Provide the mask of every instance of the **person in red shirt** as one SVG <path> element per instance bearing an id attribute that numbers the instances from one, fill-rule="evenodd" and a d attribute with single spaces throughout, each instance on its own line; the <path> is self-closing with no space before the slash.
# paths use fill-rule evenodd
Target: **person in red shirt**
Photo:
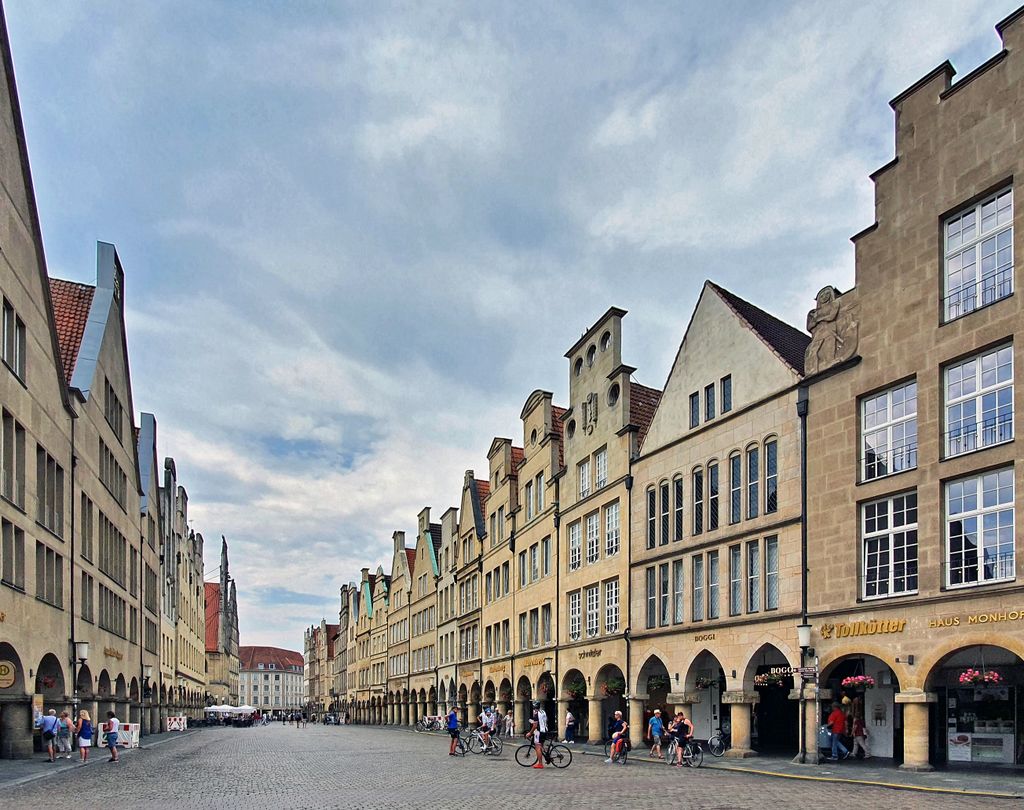
<path id="1" fill-rule="evenodd" d="M 827 721 L 831 734 L 831 755 L 830 760 L 835 761 L 841 759 L 845 759 L 849 756 L 849 752 L 841 740 L 841 735 L 845 733 L 847 718 L 839 703 L 832 703 L 832 711 L 828 717 Z"/>

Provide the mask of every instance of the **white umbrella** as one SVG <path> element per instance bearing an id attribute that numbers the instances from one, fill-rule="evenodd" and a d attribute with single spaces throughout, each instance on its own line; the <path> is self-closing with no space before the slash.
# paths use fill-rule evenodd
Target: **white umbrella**
<path id="1" fill-rule="evenodd" d="M 243 705 L 236 708 L 231 709 L 233 713 L 240 713 L 245 714 L 255 712 L 256 708 L 252 706 L 248 705 Z"/>

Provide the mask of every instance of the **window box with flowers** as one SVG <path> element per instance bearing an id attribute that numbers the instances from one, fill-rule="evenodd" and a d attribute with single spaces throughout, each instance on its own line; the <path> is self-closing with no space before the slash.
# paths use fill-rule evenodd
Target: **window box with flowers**
<path id="1" fill-rule="evenodd" d="M 697 677 L 695 683 L 696 689 L 701 690 L 705 690 L 711 687 L 713 683 L 716 682 L 712 679 L 707 677 Z"/>
<path id="2" fill-rule="evenodd" d="M 871 689 L 875 687 L 875 681 L 873 677 L 865 675 L 857 675 L 844 678 L 841 682 L 841 686 L 845 688 L 860 689 Z"/>
<path id="3" fill-rule="evenodd" d="M 614 696 L 621 695 L 624 691 L 625 687 L 625 683 L 623 679 L 615 677 L 611 677 L 606 680 L 602 687 L 602 691 L 604 695 Z"/>
<path id="4" fill-rule="evenodd" d="M 782 687 L 787 676 L 777 673 L 770 672 L 757 675 L 754 678 L 754 687 Z"/>
<path id="5" fill-rule="evenodd" d="M 583 698 L 586 694 L 586 684 L 582 679 L 578 679 L 566 685 L 566 692 L 569 697 L 573 699 Z"/>

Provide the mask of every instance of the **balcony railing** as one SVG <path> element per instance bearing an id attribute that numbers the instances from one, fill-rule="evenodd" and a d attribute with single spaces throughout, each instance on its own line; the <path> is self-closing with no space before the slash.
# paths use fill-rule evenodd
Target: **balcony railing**
<path id="1" fill-rule="evenodd" d="M 917 444 L 916 440 L 884 450 L 868 449 L 862 459 L 863 481 L 871 480 L 907 470 L 917 468 Z"/>
<path id="2" fill-rule="evenodd" d="M 1013 413 L 1006 413 L 982 421 L 978 423 L 971 423 L 959 426 L 946 433 L 946 457 L 952 457 L 966 453 L 1013 439 Z"/>
<path id="3" fill-rule="evenodd" d="M 985 584 L 991 582 L 1010 580 L 1015 578 L 1016 555 L 1013 549 L 998 553 L 980 551 L 976 548 L 967 550 L 961 555 L 963 559 L 962 563 L 954 563 L 950 561 L 944 563 L 945 579 L 949 587 L 956 587 Z"/>
<path id="4" fill-rule="evenodd" d="M 1013 291 L 1013 267 L 1011 266 L 958 288 L 945 297 L 943 302 L 946 322 L 953 320 L 1010 295 Z"/>

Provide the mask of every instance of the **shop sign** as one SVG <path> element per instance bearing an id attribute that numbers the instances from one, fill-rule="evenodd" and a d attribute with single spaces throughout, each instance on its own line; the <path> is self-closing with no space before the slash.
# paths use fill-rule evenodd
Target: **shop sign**
<path id="1" fill-rule="evenodd" d="M 989 612 L 967 615 L 966 617 L 957 616 L 933 618 L 928 621 L 928 628 L 958 627 L 962 625 L 964 617 L 967 625 L 972 625 L 1019 621 L 1024 620 L 1024 611 L 1011 610 L 1007 611 Z"/>
<path id="2" fill-rule="evenodd" d="M 578 656 L 580 660 L 595 657 L 600 657 L 603 651 L 599 648 L 592 648 L 579 652 Z"/>
<path id="3" fill-rule="evenodd" d="M 547 659 L 545 656 L 532 656 L 534 657 L 522 659 L 520 662 L 522 666 L 529 667 L 543 665 Z"/>
<path id="4" fill-rule="evenodd" d="M 492 665 L 488 667 L 486 671 L 489 673 L 501 672 L 505 670 L 505 664 L 498 664 L 496 665 Z"/>
<path id="5" fill-rule="evenodd" d="M 120 661 L 123 659 L 123 655 L 120 651 L 115 648 L 110 647 L 106 647 L 104 650 L 104 655 L 108 657 L 114 658 Z"/>
<path id="6" fill-rule="evenodd" d="M 711 641 L 715 640 L 715 633 L 710 633 L 699 634 L 694 636 L 694 641 L 696 642 Z"/>
<path id="7" fill-rule="evenodd" d="M 889 619 L 883 620 L 856 621 L 845 623 L 825 623 L 820 626 L 819 631 L 823 639 L 852 637 L 857 636 L 902 633 L 906 624 L 907 619 Z"/>
<path id="8" fill-rule="evenodd" d="M 16 670 L 15 665 L 9 661 L 0 661 L 0 689 L 5 689 L 13 686 L 15 682 Z"/>
<path id="9" fill-rule="evenodd" d="M 461 678 L 473 678 L 477 673 L 473 670 L 468 670 L 460 672 Z"/>

